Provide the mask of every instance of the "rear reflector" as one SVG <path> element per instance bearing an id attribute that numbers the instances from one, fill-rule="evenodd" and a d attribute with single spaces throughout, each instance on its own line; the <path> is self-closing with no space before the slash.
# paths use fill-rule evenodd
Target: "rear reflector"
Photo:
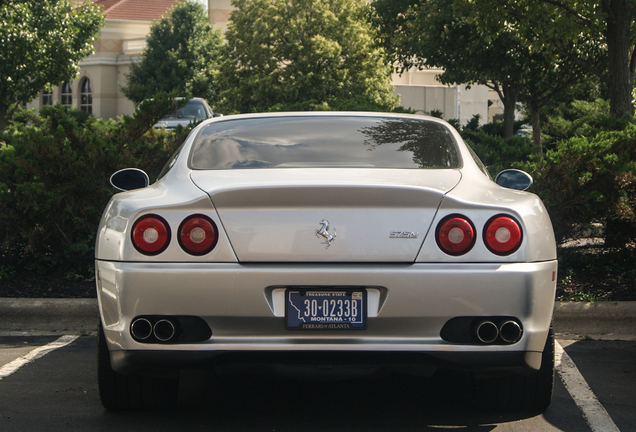
<path id="1" fill-rule="evenodd" d="M 145 255 L 156 255 L 164 251 L 167 247 L 170 241 L 170 229 L 168 224 L 164 219 L 157 215 L 150 214 L 142 217 L 135 222 L 132 232 L 132 242 L 137 251 Z"/>
<path id="2" fill-rule="evenodd" d="M 519 249 L 522 239 L 522 232 L 518 222 L 511 217 L 503 215 L 499 215 L 490 219 L 487 223 L 484 230 L 484 241 L 488 249 L 493 253 L 500 256 L 512 254 Z"/>
<path id="3" fill-rule="evenodd" d="M 475 243 L 475 230 L 471 221 L 465 217 L 460 215 L 451 215 L 442 220 L 438 225 L 436 232 L 436 241 L 441 250 L 450 255 L 456 256 L 464 254 L 471 250 Z"/>

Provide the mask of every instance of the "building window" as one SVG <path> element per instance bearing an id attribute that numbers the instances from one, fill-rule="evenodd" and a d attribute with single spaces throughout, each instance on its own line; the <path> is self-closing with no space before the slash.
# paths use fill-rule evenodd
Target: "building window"
<path id="1" fill-rule="evenodd" d="M 42 97 L 41 106 L 49 106 L 53 105 L 53 94 L 51 90 L 43 90 L 42 93 Z"/>
<path id="2" fill-rule="evenodd" d="M 89 78 L 84 78 L 81 85 L 80 96 L 80 110 L 92 114 L 92 93 L 91 82 Z"/>
<path id="3" fill-rule="evenodd" d="M 73 103 L 72 98 L 72 90 L 70 84 L 66 82 L 62 84 L 61 89 L 61 105 L 68 109 L 72 107 Z"/>

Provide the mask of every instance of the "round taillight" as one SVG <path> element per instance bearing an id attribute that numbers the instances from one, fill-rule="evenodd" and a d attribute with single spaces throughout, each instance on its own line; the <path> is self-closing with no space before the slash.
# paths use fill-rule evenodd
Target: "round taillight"
<path id="1" fill-rule="evenodd" d="M 218 240 L 218 232 L 215 224 L 211 219 L 204 215 L 193 215 L 184 220 L 179 227 L 179 242 L 182 248 L 189 254 L 198 256 L 207 254 L 215 247 Z"/>
<path id="2" fill-rule="evenodd" d="M 170 241 L 170 229 L 168 223 L 160 216 L 151 214 L 143 216 L 135 222 L 131 235 L 134 247 L 141 253 L 147 255 L 156 255 L 164 251 L 167 247 Z"/>
<path id="3" fill-rule="evenodd" d="M 475 230 L 472 222 L 463 216 L 459 215 L 452 215 L 443 219 L 438 225 L 436 232 L 436 237 L 437 243 L 441 250 L 450 255 L 458 256 L 466 253 L 475 245 Z"/>
<path id="4" fill-rule="evenodd" d="M 500 256 L 509 255 L 518 250 L 522 241 L 522 231 L 517 221 L 511 217 L 502 215 L 498 215 L 490 219 L 487 223 L 484 230 L 484 241 L 488 249 L 493 253 Z"/>

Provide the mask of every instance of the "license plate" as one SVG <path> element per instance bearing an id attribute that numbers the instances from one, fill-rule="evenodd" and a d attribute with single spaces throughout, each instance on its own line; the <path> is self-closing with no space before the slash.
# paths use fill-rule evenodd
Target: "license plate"
<path id="1" fill-rule="evenodd" d="M 286 292 L 286 328 L 292 330 L 366 330 L 366 290 L 362 289 L 344 290 L 333 290 L 289 289 Z"/>

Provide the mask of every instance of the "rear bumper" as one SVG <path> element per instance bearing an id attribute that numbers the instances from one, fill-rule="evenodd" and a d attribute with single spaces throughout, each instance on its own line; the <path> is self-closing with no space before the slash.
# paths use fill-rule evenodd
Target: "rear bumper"
<path id="1" fill-rule="evenodd" d="M 100 312 L 114 367 L 121 371 L 157 363 L 174 366 L 222 361 L 235 355 L 288 358 L 320 353 L 337 353 L 336 359 L 359 355 L 400 358 L 412 355 L 427 362 L 452 364 L 462 367 L 502 367 L 527 366 L 538 368 L 552 317 L 556 284 L 557 261 L 511 264 L 439 264 L 387 265 L 341 264 L 296 265 L 270 264 L 128 263 L 96 260 L 97 287 Z M 352 286 L 369 288 L 368 326 L 366 330 L 303 332 L 285 330 L 284 312 L 280 310 L 280 292 L 287 286 L 337 287 Z M 522 339 L 511 345 L 454 344 L 442 339 L 439 332 L 450 319 L 465 316 L 512 316 L 523 325 Z M 136 342 L 130 335 L 130 325 L 134 317 L 145 315 L 194 316 L 203 319 L 213 332 L 211 338 L 200 342 L 168 345 Z"/>
<path id="2" fill-rule="evenodd" d="M 493 371 L 514 371 L 518 373 L 534 370 L 526 361 L 526 352 L 465 352 L 455 353 L 435 352 L 431 353 L 415 352 L 340 352 L 321 351 L 319 352 L 293 351 L 278 352 L 264 351 L 245 352 L 213 351 L 184 352 L 180 351 L 141 351 L 113 350 L 111 354 L 111 367 L 121 373 L 128 373 L 140 371 L 168 371 L 176 369 L 199 368 L 203 369 L 219 366 L 227 366 L 250 368 L 254 365 L 262 366 L 319 368 L 323 366 L 338 367 L 358 366 L 363 369 L 376 369 L 385 368 L 400 371 L 420 371 L 424 370 L 432 372 L 439 368 L 488 372 Z"/>

